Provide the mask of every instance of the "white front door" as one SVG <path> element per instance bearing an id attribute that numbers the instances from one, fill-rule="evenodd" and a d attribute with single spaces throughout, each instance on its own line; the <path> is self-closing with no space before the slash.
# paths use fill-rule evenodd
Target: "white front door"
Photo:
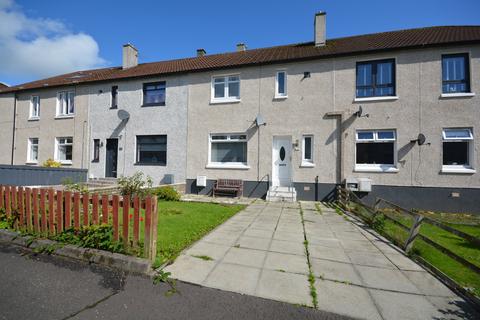
<path id="1" fill-rule="evenodd" d="M 291 154 L 292 146 L 291 137 L 280 136 L 278 137 L 273 137 L 272 160 L 272 185 L 275 187 L 291 187 Z"/>

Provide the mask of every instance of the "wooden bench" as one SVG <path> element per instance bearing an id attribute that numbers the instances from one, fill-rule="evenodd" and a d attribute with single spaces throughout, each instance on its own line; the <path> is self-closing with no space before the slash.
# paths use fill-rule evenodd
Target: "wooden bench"
<path id="1" fill-rule="evenodd" d="M 243 182 L 242 180 L 230 179 L 218 179 L 215 183 L 214 187 L 213 188 L 213 195 L 214 197 L 220 194 L 232 194 L 232 192 L 235 196 L 240 197 L 243 193 Z"/>

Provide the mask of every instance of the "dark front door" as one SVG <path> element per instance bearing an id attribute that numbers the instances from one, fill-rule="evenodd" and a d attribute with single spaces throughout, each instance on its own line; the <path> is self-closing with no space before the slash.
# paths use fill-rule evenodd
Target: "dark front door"
<path id="1" fill-rule="evenodd" d="M 116 178 L 117 176 L 117 169 L 118 147 L 118 139 L 107 139 L 106 144 L 106 172 L 105 176 L 108 177 L 112 177 Z"/>

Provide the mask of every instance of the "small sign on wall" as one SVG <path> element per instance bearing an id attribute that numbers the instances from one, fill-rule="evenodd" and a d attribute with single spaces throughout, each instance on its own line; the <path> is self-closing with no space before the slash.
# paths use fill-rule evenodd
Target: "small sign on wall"
<path id="1" fill-rule="evenodd" d="M 459 198 L 460 197 L 460 193 L 458 192 L 452 192 L 451 195 L 452 198 Z"/>

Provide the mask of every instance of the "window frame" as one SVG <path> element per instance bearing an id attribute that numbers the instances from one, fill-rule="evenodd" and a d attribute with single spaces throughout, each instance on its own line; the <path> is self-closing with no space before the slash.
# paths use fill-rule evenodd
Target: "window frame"
<path id="1" fill-rule="evenodd" d="M 470 52 L 464 52 L 462 53 L 449 53 L 441 55 L 441 94 L 445 97 L 459 95 L 459 96 L 472 94 L 471 85 L 471 74 Z M 464 69 L 465 67 L 465 77 L 466 91 L 444 92 L 443 89 L 444 84 L 453 83 L 464 83 L 457 80 L 443 80 L 443 64 L 444 58 L 450 57 L 464 57 L 465 64 Z"/>
<path id="2" fill-rule="evenodd" d="M 301 152 L 302 150 L 302 156 L 301 167 L 313 167 L 315 166 L 314 161 L 314 149 L 315 151 L 314 142 L 314 135 L 312 134 L 306 134 L 302 136 L 302 147 Z M 310 147 L 311 158 L 309 159 L 308 160 L 305 156 L 306 146 L 305 139 L 307 138 L 311 138 Z"/>
<path id="3" fill-rule="evenodd" d="M 110 109 L 118 109 L 118 89 L 119 89 L 118 85 L 115 85 L 111 87 L 110 100 Z M 115 91 L 115 96 L 114 94 Z"/>
<path id="4" fill-rule="evenodd" d="M 101 140 L 99 139 L 93 139 L 93 145 L 92 162 L 97 163 L 100 161 L 100 154 Z"/>
<path id="5" fill-rule="evenodd" d="M 28 120 L 39 120 L 40 118 L 40 96 L 38 95 L 32 95 L 30 99 L 29 117 Z M 36 97 L 38 105 L 36 116 L 35 114 L 34 116 L 34 102 L 33 102 Z"/>
<path id="6" fill-rule="evenodd" d="M 34 137 L 32 138 L 28 138 L 27 147 L 27 159 L 26 163 L 29 164 L 38 164 L 39 143 L 39 139 L 38 137 Z M 37 141 L 36 145 L 37 147 L 37 159 L 32 159 L 32 148 L 35 144 L 32 142 L 35 138 Z"/>
<path id="7" fill-rule="evenodd" d="M 149 166 L 161 166 L 166 167 L 168 163 L 168 135 L 166 134 L 142 134 L 140 135 L 136 135 L 135 138 L 135 161 L 134 165 Z M 138 142 L 138 138 L 141 137 L 165 137 L 166 142 L 165 143 L 165 149 L 166 147 L 165 156 L 165 163 L 161 163 L 147 162 L 143 161 L 143 162 L 139 161 L 139 148 L 140 144 Z"/>
<path id="8" fill-rule="evenodd" d="M 61 137 L 57 137 L 56 136 L 55 141 L 54 160 L 61 163 L 62 164 L 66 164 L 68 165 L 73 163 L 73 138 L 72 136 L 63 136 Z M 61 160 L 59 157 L 59 148 L 61 145 L 70 146 L 71 146 L 72 150 L 72 159 L 70 160 Z M 60 139 L 71 139 L 72 141 L 71 143 L 60 143 Z"/>
<path id="9" fill-rule="evenodd" d="M 240 73 L 234 73 L 232 74 L 213 75 L 211 78 L 211 104 L 222 103 L 235 103 L 241 101 L 241 78 Z M 231 81 L 227 80 L 231 77 L 238 77 L 238 96 L 234 97 L 228 97 L 229 91 L 229 83 L 235 81 Z M 220 79 L 218 78 L 223 78 L 224 97 L 215 98 L 215 79 Z"/>
<path id="10" fill-rule="evenodd" d="M 355 143 L 354 162 L 355 166 L 354 171 L 359 172 L 376 172 L 395 173 L 399 171 L 397 167 L 398 159 L 398 152 L 397 148 L 398 134 L 396 129 L 358 129 L 355 133 Z M 393 143 L 393 164 L 373 164 L 357 163 L 357 147 L 358 143 Z M 361 132 L 373 132 L 373 137 L 368 139 L 359 139 L 357 135 Z M 378 132 L 393 132 L 393 138 L 378 138 Z"/>
<path id="11" fill-rule="evenodd" d="M 74 117 L 75 113 L 75 92 L 72 90 L 63 90 L 65 91 L 61 91 L 57 92 L 56 107 L 56 118 L 69 118 Z M 64 106 L 61 100 L 61 99 L 62 94 L 66 97 L 67 104 Z M 65 113 L 63 109 L 65 106 L 66 110 L 66 113 Z M 73 105 L 69 103 L 70 100 L 73 104 Z M 72 97 L 69 96 L 72 95 Z"/>
<path id="12" fill-rule="evenodd" d="M 143 83 L 142 86 L 142 107 L 151 107 L 162 106 L 166 106 L 166 101 L 167 87 L 166 82 L 164 79 L 163 81 L 159 81 Z M 164 100 L 163 102 L 151 103 L 147 103 L 145 102 L 146 92 L 147 92 L 146 87 L 153 85 L 163 85 L 164 89 Z"/>
<path id="13" fill-rule="evenodd" d="M 288 84 L 287 86 L 288 79 L 288 75 L 286 70 L 282 69 L 278 70 L 277 69 L 275 76 L 275 96 L 274 94 L 275 99 L 284 99 L 288 98 Z M 279 90 L 279 74 L 282 73 L 284 74 L 284 93 L 280 93 Z"/>
<path id="14" fill-rule="evenodd" d="M 441 160 L 442 166 L 441 173 L 475 173 L 476 171 L 474 165 L 475 157 L 474 153 L 475 153 L 474 137 L 473 128 L 469 127 L 458 127 L 454 128 L 442 128 L 442 151 Z M 443 160 L 444 154 L 444 143 L 454 143 L 456 142 L 468 142 L 468 156 L 467 154 L 468 164 L 466 165 L 448 165 L 444 164 Z M 468 130 L 470 136 L 466 137 L 447 137 L 446 132 L 455 130 Z"/>
<path id="15" fill-rule="evenodd" d="M 356 61 L 355 84 L 355 99 L 378 99 L 387 100 L 395 98 L 397 93 L 396 86 L 397 82 L 396 75 L 396 58 L 386 58 L 382 59 L 363 61 Z M 380 88 L 387 88 L 391 85 L 382 85 L 378 86 L 376 80 L 377 76 L 376 73 L 378 64 L 384 63 L 391 62 L 392 64 L 392 85 L 393 92 L 389 95 L 375 95 L 375 89 Z M 367 65 L 372 64 L 372 86 L 359 86 L 357 83 L 358 78 L 359 66 L 362 65 Z M 357 91 L 360 87 L 360 89 L 371 88 L 373 89 L 373 95 L 367 96 L 358 96 Z"/>
<path id="16" fill-rule="evenodd" d="M 250 167 L 248 164 L 248 137 L 247 133 L 244 132 L 240 133 L 210 133 L 208 140 L 208 151 L 207 168 L 216 168 L 239 169 L 249 169 Z M 212 142 L 215 143 L 233 143 L 231 142 L 245 143 L 246 147 L 245 162 L 212 162 Z M 225 139 L 213 139 L 214 136 L 225 136 Z M 231 136 L 245 136 L 245 138 L 239 138 L 235 139 Z"/>

